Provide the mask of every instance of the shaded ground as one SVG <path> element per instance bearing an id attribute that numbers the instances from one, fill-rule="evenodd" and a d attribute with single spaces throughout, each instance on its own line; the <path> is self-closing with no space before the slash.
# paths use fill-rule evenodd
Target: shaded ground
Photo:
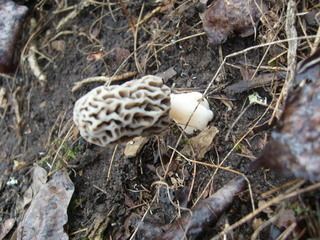
<path id="1" fill-rule="evenodd" d="M 114 3 L 110 5 L 112 15 L 106 3 L 94 3 L 90 6 L 81 10 L 75 18 L 67 22 L 61 29 L 57 30 L 58 23 L 69 11 L 58 13 L 53 12 L 66 8 L 61 1 L 60 6 L 53 1 L 42 1 L 31 11 L 25 25 L 21 45 L 32 35 L 31 41 L 42 55 L 37 55 L 40 67 L 47 77 L 46 87 L 41 86 L 30 70 L 26 61 L 21 64 L 14 77 L 0 76 L 0 85 L 6 89 L 8 98 L 8 107 L 2 110 L 0 134 L 0 222 L 10 217 L 16 218 L 18 223 L 24 211 L 15 209 L 30 181 L 30 168 L 35 164 L 39 164 L 51 173 L 61 168 L 67 168 L 75 185 L 75 193 L 69 208 L 69 222 L 66 229 L 71 239 L 93 238 L 102 232 L 105 239 L 127 239 L 134 230 L 136 221 L 140 219 L 150 206 L 150 211 L 146 218 L 163 223 L 168 223 L 177 216 L 178 210 L 170 203 L 165 186 L 158 181 L 168 184 L 171 194 L 178 194 L 178 190 L 187 189 L 182 197 L 187 198 L 191 187 L 190 204 L 200 196 L 206 197 L 231 179 L 236 175 L 222 169 L 215 173 L 215 168 L 206 167 L 189 163 L 182 158 L 174 160 L 167 177 L 163 179 L 158 177 L 164 173 L 160 161 L 167 165 L 181 131 L 174 125 L 160 137 L 152 137 L 137 157 L 129 159 L 123 155 L 124 143 L 115 149 L 111 147 L 103 148 L 91 145 L 80 139 L 76 129 L 72 127 L 72 110 L 75 100 L 98 84 L 89 84 L 72 93 L 74 83 L 88 77 L 104 75 L 110 76 L 137 71 L 137 64 L 132 54 L 135 48 L 133 34 L 129 25 L 136 22 L 143 6 L 142 17 L 153 10 L 157 5 L 151 1 L 142 5 L 142 1 L 134 1 L 121 5 Z M 220 47 L 208 46 L 206 35 L 192 36 L 203 31 L 201 25 L 197 5 L 191 1 L 177 1 L 172 6 L 157 13 L 138 29 L 137 52 L 138 65 L 142 68 L 137 77 L 147 74 L 156 74 L 173 67 L 178 74 L 168 80 L 167 84 L 177 91 L 185 91 L 194 90 L 203 92 L 207 88 L 218 68 L 224 56 L 257 44 L 264 39 L 234 37 Z M 245 54 L 240 54 L 227 60 L 229 64 L 213 83 L 209 91 L 208 98 L 215 117 L 210 125 L 217 127 L 219 132 L 211 149 L 201 161 L 217 164 L 225 160 L 223 165 L 245 174 L 253 156 L 258 156 L 267 139 L 268 131 L 249 132 L 244 139 L 238 144 L 239 139 L 255 124 L 262 124 L 271 117 L 272 110 L 267 111 L 265 106 L 256 105 L 249 107 L 237 122 L 231 132 L 230 127 L 248 104 L 247 98 L 254 90 L 234 95 L 227 95 L 222 91 L 225 85 L 242 80 L 237 66 L 244 63 L 257 66 L 262 58 L 265 49 L 257 48 Z M 263 193 L 290 180 L 268 170 L 261 170 L 247 176 L 251 183 L 255 205 L 264 200 Z M 252 211 L 251 196 L 246 190 L 234 203 L 230 211 L 223 216 L 218 225 L 211 230 L 210 235 L 220 232 L 226 224 L 231 224 Z M 252 223 L 248 222 L 236 229 L 234 233 L 235 239 L 248 239 L 253 232 Z M 273 95 L 277 88 L 273 86 L 255 90 L 270 103 L 274 103 Z M 37 22 L 36 28 L 32 30 L 29 23 L 31 18 L 35 18 Z M 187 141 L 187 137 L 183 137 L 178 146 L 178 150 L 183 148 Z M 16 185 L 7 185 L 10 178 L 18 181 Z M 264 65 L 279 53 L 271 53 Z M 286 58 L 280 58 L 273 63 L 281 65 Z M 260 219 L 268 219 L 268 213 L 262 213 Z M 174 42 L 187 36 L 191 38 L 178 42 Z M 226 141 L 225 137 L 229 130 L 231 134 Z M 166 43 L 171 45 L 159 51 Z M 78 1 L 67 2 L 71 6 Z M 18 114 L 23 119 L 19 123 Z"/>

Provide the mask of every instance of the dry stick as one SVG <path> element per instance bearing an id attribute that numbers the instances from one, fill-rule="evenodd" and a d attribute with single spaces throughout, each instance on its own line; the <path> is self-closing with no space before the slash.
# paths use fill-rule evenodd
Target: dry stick
<path id="1" fill-rule="evenodd" d="M 79 4 L 76 4 L 75 9 L 71 12 L 65 17 L 61 19 L 57 25 L 56 29 L 57 31 L 61 30 L 62 27 L 68 22 L 76 17 L 82 10 L 91 5 L 91 2 L 86 0 L 82 0 Z"/>
<path id="2" fill-rule="evenodd" d="M 264 229 L 268 226 L 276 221 L 280 216 L 280 215 L 278 212 L 277 214 L 270 218 L 266 221 L 261 224 L 254 232 L 251 237 L 251 240 L 256 240 L 259 236 L 259 235 L 263 229 Z"/>
<path id="3" fill-rule="evenodd" d="M 148 207 L 140 221 L 134 231 L 129 240 L 133 240 L 139 228 L 143 222 L 146 216 L 150 210 L 153 203 L 155 202 L 156 198 L 156 194 L 155 194 Z"/>
<path id="4" fill-rule="evenodd" d="M 275 240 L 286 240 L 288 236 L 292 233 L 295 228 L 296 228 L 297 224 L 298 223 L 294 222 Z"/>
<path id="5" fill-rule="evenodd" d="M 260 195 L 262 199 L 268 198 L 274 193 L 284 189 L 286 189 L 291 186 L 295 184 L 301 180 L 298 179 L 294 179 L 296 180 L 291 180 L 283 184 L 265 192 Z"/>
<path id="6" fill-rule="evenodd" d="M 138 34 L 140 23 L 140 22 L 144 8 L 144 3 L 143 3 L 141 8 L 137 23 L 135 26 L 137 26 L 134 29 L 133 35 L 134 39 L 134 54 L 135 64 L 137 69 L 139 73 L 142 73 L 142 69 L 138 60 L 137 53 L 137 48 Z"/>
<path id="7" fill-rule="evenodd" d="M 111 8 L 110 0 L 107 0 L 108 8 L 109 11 L 112 18 L 114 22 L 117 22 L 115 17 L 113 13 L 112 6 Z"/>
<path id="8" fill-rule="evenodd" d="M 225 139 L 223 140 L 228 141 L 229 138 L 229 134 L 230 136 L 232 130 L 234 127 L 238 122 L 241 118 L 246 112 L 252 104 L 250 103 L 245 107 L 244 107 L 247 101 L 245 101 L 242 108 L 243 109 L 237 117 L 233 122 L 229 128 L 225 136 Z"/>
<path id="9" fill-rule="evenodd" d="M 159 6 L 157 7 L 143 17 L 135 26 L 137 29 L 138 25 L 141 25 L 145 23 L 157 13 L 161 11 L 163 7 L 161 6 Z"/>
<path id="10" fill-rule="evenodd" d="M 288 53 L 287 55 L 288 69 L 285 81 L 279 97 L 278 99 L 270 121 L 270 123 L 272 122 L 279 108 L 282 101 L 286 99 L 289 89 L 290 88 L 295 77 L 296 61 L 297 46 L 297 42 L 296 38 L 297 36 L 297 32 L 295 27 L 296 9 L 296 4 L 295 0 L 289 0 L 287 7 L 287 15 L 285 28 L 287 37 L 294 40 L 292 40 L 288 41 Z"/>
<path id="11" fill-rule="evenodd" d="M 47 83 L 47 77 L 40 68 L 35 53 L 37 51 L 34 43 L 31 43 L 29 50 L 27 59 L 29 64 L 30 69 L 33 74 L 37 79 L 42 87 L 45 87 Z"/>
<path id="12" fill-rule="evenodd" d="M 225 229 L 217 235 L 212 238 L 211 240 L 217 240 L 222 236 L 226 234 L 240 226 L 253 218 L 265 209 L 271 206 L 279 203 L 285 200 L 299 195 L 308 192 L 313 191 L 319 188 L 320 188 L 320 182 L 312 185 L 306 188 L 284 195 L 285 194 L 280 194 L 276 197 L 267 202 L 262 206 L 257 209 L 251 213 L 242 218 L 238 221 Z"/>
<path id="13" fill-rule="evenodd" d="M 108 182 L 110 178 L 112 166 L 115 156 L 116 152 L 118 148 L 118 144 L 117 144 L 114 149 L 111 159 L 110 164 L 108 171 L 107 177 L 106 181 Z"/>
<path id="14" fill-rule="evenodd" d="M 305 36 L 307 36 L 308 35 L 305 28 L 303 24 L 300 16 L 296 17 L 298 18 L 298 21 L 301 29 L 304 35 Z M 311 42 L 310 39 L 305 40 L 307 41 L 307 45 L 308 44 L 310 49 L 314 48 L 313 47 Z"/>
<path id="15" fill-rule="evenodd" d="M 253 204 L 253 197 L 251 185 L 249 179 L 242 173 L 238 171 L 234 170 L 230 168 L 221 166 L 221 164 L 218 165 L 210 163 L 201 162 L 194 160 L 188 158 L 176 149 L 173 148 L 169 146 L 169 148 L 175 151 L 179 155 L 187 161 L 191 163 L 197 164 L 208 167 L 215 168 L 216 170 L 220 169 L 230 172 L 235 174 L 240 175 L 247 181 L 248 185 L 248 187 L 251 199 Z M 194 206 L 200 199 L 202 197 L 203 193 L 198 197 L 198 198 L 193 205 Z M 205 188 L 205 190 L 213 179 L 212 177 Z M 253 209 L 255 209 L 254 204 L 253 205 Z M 216 172 L 214 173 L 213 178 Z"/>
<path id="16" fill-rule="evenodd" d="M 52 162 L 49 166 L 50 170 L 51 171 L 54 165 L 59 154 L 62 148 L 68 137 L 69 137 L 75 126 L 73 123 L 66 135 L 63 139 L 60 145 L 57 150 Z M 52 172 L 50 172 L 48 175 L 48 176 L 54 173 Z"/>
<path id="17" fill-rule="evenodd" d="M 320 44 L 320 27 L 319 25 L 317 32 L 315 40 L 313 46 L 311 53 L 312 54 L 316 51 Z"/>
<path id="18" fill-rule="evenodd" d="M 206 34 L 205 32 L 202 32 L 195 34 L 185 37 L 182 38 L 171 42 L 167 44 L 166 44 L 157 50 L 156 49 L 155 54 L 159 54 L 158 53 L 166 48 L 176 44 L 177 43 L 190 39 L 195 37 L 202 36 Z M 147 63 L 153 56 L 153 55 L 151 56 L 147 59 Z"/>
<path id="19" fill-rule="evenodd" d="M 74 92 L 81 88 L 83 85 L 96 82 L 100 82 L 109 83 L 115 81 L 119 81 L 133 77 L 137 75 L 137 72 L 128 72 L 120 75 L 116 75 L 111 77 L 103 76 L 90 77 L 75 83 L 72 89 L 72 92 Z"/>

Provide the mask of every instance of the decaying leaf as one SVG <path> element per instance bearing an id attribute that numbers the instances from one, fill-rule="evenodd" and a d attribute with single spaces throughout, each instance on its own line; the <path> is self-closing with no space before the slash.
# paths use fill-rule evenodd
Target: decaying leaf
<path id="1" fill-rule="evenodd" d="M 136 137 L 127 143 L 125 148 L 124 151 L 124 155 L 129 158 L 134 157 L 140 152 L 144 145 L 148 142 L 149 138 L 145 137 Z"/>
<path id="2" fill-rule="evenodd" d="M 296 222 L 296 218 L 293 210 L 291 209 L 282 209 L 279 214 L 279 218 L 277 219 L 276 224 L 278 228 L 283 228 L 285 229 L 289 227 L 292 223 Z"/>
<path id="3" fill-rule="evenodd" d="M 272 132 L 271 139 L 264 149 L 261 156 L 254 163 L 254 167 L 262 165 L 286 173 L 291 173 L 298 177 L 302 177 L 312 181 L 319 181 L 320 179 L 320 125 L 320 48 L 316 53 L 298 65 L 297 74 L 297 78 L 307 78 L 312 81 L 289 91 L 284 110 L 277 129 Z"/>
<path id="4" fill-rule="evenodd" d="M 213 44 L 220 44 L 226 41 L 229 35 L 234 34 L 240 35 L 241 37 L 245 37 L 254 34 L 254 30 L 257 23 L 262 14 L 266 10 L 266 6 L 262 0 L 217 0 L 213 2 L 213 3 L 201 16 L 203 24 L 203 27 L 208 36 L 209 42 Z"/>
<path id="5" fill-rule="evenodd" d="M 207 128 L 202 131 L 196 136 L 191 138 L 188 142 L 184 147 L 181 153 L 186 155 L 189 156 L 193 156 L 193 152 L 195 153 L 195 157 L 198 159 L 203 159 L 206 153 L 211 149 L 212 145 L 212 143 L 215 137 L 219 132 L 219 131 L 216 127 L 212 126 Z"/>
<path id="6" fill-rule="evenodd" d="M 20 32 L 21 26 L 23 24 L 23 20 L 26 14 L 28 9 L 27 7 L 18 5 L 14 2 L 10 0 L 2 0 L 0 3 L 0 14 L 1 18 L 0 23 L 0 72 L 9 72 L 13 70 L 13 59 L 15 48 L 15 44 Z"/>
<path id="7" fill-rule="evenodd" d="M 0 240 L 4 239 L 9 232 L 10 232 L 13 227 L 15 223 L 15 219 L 11 218 L 10 218 L 6 220 L 1 224 L 0 225 Z"/>
<path id="8" fill-rule="evenodd" d="M 178 219 L 170 224 L 164 226 L 160 226 L 153 224 L 147 223 L 141 227 L 140 236 L 141 234 L 141 239 L 172 240 L 179 240 L 191 237 L 195 237 L 202 233 L 209 227 L 215 224 L 223 213 L 228 210 L 234 199 L 236 195 L 240 192 L 244 190 L 245 184 L 245 179 L 240 176 L 232 180 L 214 194 L 208 198 L 200 201 L 191 209 L 191 212 L 185 211 L 181 218 Z"/>
<path id="9" fill-rule="evenodd" d="M 37 194 L 43 185 L 46 184 L 47 180 L 47 174 L 46 170 L 41 167 L 37 166 L 35 166 L 32 170 L 32 181 L 31 185 L 25 192 L 23 196 L 23 200 L 20 205 L 19 203 L 18 206 L 19 210 L 23 210 L 26 205 L 28 205 Z"/>
<path id="10" fill-rule="evenodd" d="M 55 40 L 51 42 L 51 47 L 55 50 L 60 52 L 64 52 L 65 50 L 66 44 L 64 40 Z"/>
<path id="11" fill-rule="evenodd" d="M 54 240 L 59 239 L 61 240 L 68 239 L 68 235 L 64 231 L 64 226 L 67 222 L 68 218 L 67 213 L 67 208 L 74 190 L 74 186 L 66 172 L 58 171 L 47 184 L 43 185 L 38 193 L 32 201 L 30 206 L 18 227 L 17 234 L 17 240 L 24 240 L 34 239 L 43 240 Z"/>

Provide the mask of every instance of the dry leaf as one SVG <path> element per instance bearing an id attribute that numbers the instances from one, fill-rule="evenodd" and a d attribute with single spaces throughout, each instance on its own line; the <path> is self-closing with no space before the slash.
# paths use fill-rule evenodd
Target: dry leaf
<path id="1" fill-rule="evenodd" d="M 46 184 L 47 180 L 47 174 L 46 170 L 38 166 L 35 166 L 32 170 L 32 181 L 31 185 L 25 192 L 23 196 L 23 201 L 19 204 L 18 204 L 17 208 L 23 210 L 26 205 L 28 205 L 37 194 L 43 185 Z"/>
<path id="2" fill-rule="evenodd" d="M 183 154 L 189 156 L 193 156 L 193 152 L 195 153 L 195 157 L 200 160 L 204 158 L 205 154 L 211 149 L 212 145 L 212 143 L 215 137 L 219 132 L 219 131 L 216 127 L 212 126 L 207 128 L 202 131 L 196 136 L 191 138 L 187 144 L 186 144 L 181 152 Z"/>
<path id="3" fill-rule="evenodd" d="M 88 55 L 87 58 L 88 61 L 95 61 L 93 62 L 101 60 L 106 56 L 106 52 L 104 51 L 95 51 L 97 52 L 93 52 Z"/>
<path id="4" fill-rule="evenodd" d="M 67 222 L 68 218 L 67 213 L 67 209 L 74 190 L 74 186 L 66 172 L 58 171 L 47 184 L 43 185 L 38 193 L 34 198 L 21 223 L 19 224 L 17 232 L 17 240 L 27 240 L 31 239 L 44 240 L 65 240 L 69 239 L 67 234 L 64 231 L 64 226 Z"/>
<path id="5" fill-rule="evenodd" d="M 220 44 L 226 41 L 229 35 L 234 34 L 234 33 L 244 37 L 254 34 L 254 30 L 257 23 L 261 15 L 260 9 L 263 13 L 266 9 L 266 6 L 262 0 L 251 1 L 245 0 L 216 0 L 202 15 L 201 13 L 201 18 L 203 23 L 203 27 L 208 36 L 209 42 L 213 44 Z"/>
<path id="6" fill-rule="evenodd" d="M 279 214 L 279 217 L 277 221 L 276 222 L 277 227 L 281 228 L 285 228 L 285 229 L 289 227 L 292 223 L 296 222 L 296 218 L 293 210 L 291 209 L 282 209 Z"/>
<path id="7" fill-rule="evenodd" d="M 124 151 L 124 155 L 129 158 L 134 157 L 140 152 L 144 145 L 148 142 L 149 138 L 145 137 L 137 137 L 127 143 L 125 148 Z"/>
<path id="8" fill-rule="evenodd" d="M 55 50 L 60 52 L 64 52 L 65 50 L 65 41 L 63 40 L 55 40 L 51 42 L 51 47 Z"/>

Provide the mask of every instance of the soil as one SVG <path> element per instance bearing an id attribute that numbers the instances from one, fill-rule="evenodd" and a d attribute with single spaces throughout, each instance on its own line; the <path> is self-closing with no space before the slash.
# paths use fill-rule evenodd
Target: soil
<path id="1" fill-rule="evenodd" d="M 136 157 L 126 158 L 123 153 L 125 143 L 104 148 L 89 144 L 79 137 L 77 130 L 72 127 L 72 112 L 74 101 L 100 83 L 86 84 L 73 94 L 71 90 L 75 83 L 88 77 L 104 75 L 111 76 L 115 73 L 120 74 L 137 70 L 134 57 L 130 57 L 123 65 L 119 67 L 129 54 L 134 52 L 134 38 L 129 26 L 131 21 L 138 18 L 143 1 L 133 1 L 127 5 L 127 13 L 116 4 L 112 5 L 113 17 L 107 8 L 100 5 L 83 8 L 77 16 L 66 23 L 61 30 L 57 31 L 57 24 L 69 12 L 53 13 L 57 8 L 55 1 L 44 1 L 43 5 L 21 1 L 31 9 L 19 44 L 23 47 L 28 38 L 43 55 L 37 55 L 40 67 L 47 77 L 47 85 L 43 87 L 30 69 L 26 61 L 22 61 L 13 77 L 0 76 L 0 85 L 6 89 L 8 98 L 8 108 L 2 111 L 0 134 L 0 222 L 11 217 L 15 218 L 18 223 L 22 219 L 24 210 L 17 211 L 17 206 L 30 182 L 30 170 L 35 163 L 43 167 L 51 174 L 61 168 L 68 169 L 76 189 L 68 210 L 68 222 L 66 230 L 71 239 L 85 239 L 102 234 L 102 239 L 128 239 L 134 230 L 136 224 L 151 204 L 147 219 L 161 223 L 170 223 L 177 215 L 177 209 L 171 204 L 166 187 L 155 183 L 165 181 L 170 187 L 170 193 L 186 197 L 194 177 L 195 180 L 189 205 L 203 192 L 205 197 L 218 189 L 236 175 L 227 171 L 219 170 L 212 180 L 215 169 L 199 165 L 194 174 L 194 166 L 185 161 L 173 161 L 167 179 L 160 179 L 161 159 L 166 165 L 170 157 L 177 141 L 180 131 L 174 124 L 161 136 L 152 137 Z M 198 9 L 192 1 L 186 1 L 187 8 L 177 2 L 172 9 L 156 14 L 143 26 L 139 29 L 137 46 L 144 46 L 138 50 L 138 59 L 143 67 L 142 72 L 135 77 L 147 74 L 158 74 L 172 67 L 178 73 L 165 83 L 176 91 L 183 90 L 204 91 L 219 67 L 223 56 L 242 50 L 260 42 L 252 37 L 242 38 L 235 36 L 220 46 L 210 46 L 205 35 L 190 38 L 172 45 L 158 52 L 157 57 L 151 56 L 154 49 L 147 44 L 168 42 L 202 32 Z M 256 90 L 261 96 L 271 100 L 271 88 L 261 88 L 230 96 L 223 92 L 224 86 L 241 80 L 240 72 L 235 66 L 245 62 L 257 66 L 264 52 L 258 48 L 246 53 L 230 58 L 223 72 L 211 87 L 208 96 L 209 103 L 214 112 L 214 119 L 209 124 L 218 128 L 219 132 L 206 156 L 201 161 L 217 164 L 228 155 L 240 138 L 266 110 L 265 106 L 253 105 L 239 118 L 226 141 L 225 137 L 231 126 L 248 103 L 246 98 Z M 224 165 L 243 173 L 247 172 L 253 156 L 258 156 L 267 140 L 269 129 L 248 134 L 226 159 Z M 246 175 L 251 183 L 255 205 L 260 201 L 262 193 L 287 181 L 286 177 L 270 171 L 261 169 Z M 247 190 L 235 200 L 231 208 L 220 220 L 207 236 L 201 238 L 206 239 L 222 230 L 225 224 L 231 224 L 252 211 L 250 196 Z M 232 232 L 237 239 L 246 239 L 254 232 L 250 221 Z M 151 11 L 156 5 L 151 1 L 144 6 L 143 15 Z M 272 111 L 268 111 L 258 124 L 263 123 L 270 118 Z M 37 22 L 36 29 L 31 29 L 30 18 L 35 18 Z M 92 54 L 103 52 L 104 56 L 91 60 Z M 177 149 L 182 149 L 188 137 L 184 137 Z M 16 185 L 7 185 L 10 178 L 18 181 Z M 17 110 L 21 117 L 21 122 L 17 117 Z M 67 2 L 70 6 L 78 2 Z M 31 33 L 36 33 L 31 40 Z M 155 195 L 157 200 L 151 202 Z M 205 186 L 211 181 L 209 188 Z"/>

